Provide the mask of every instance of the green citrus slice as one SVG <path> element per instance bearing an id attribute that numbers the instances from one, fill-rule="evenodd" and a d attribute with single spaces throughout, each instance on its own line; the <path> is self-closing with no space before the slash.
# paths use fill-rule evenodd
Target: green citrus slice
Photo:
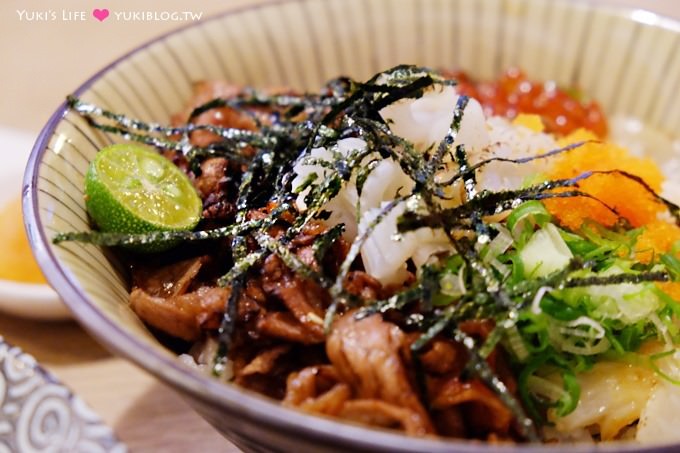
<path id="1" fill-rule="evenodd" d="M 157 231 L 192 230 L 200 220 L 202 211 L 202 202 L 188 177 L 173 163 L 150 148 L 136 144 L 115 144 L 100 150 L 88 168 L 85 178 L 86 207 L 92 219 L 102 231 L 122 233 L 144 233 Z"/>

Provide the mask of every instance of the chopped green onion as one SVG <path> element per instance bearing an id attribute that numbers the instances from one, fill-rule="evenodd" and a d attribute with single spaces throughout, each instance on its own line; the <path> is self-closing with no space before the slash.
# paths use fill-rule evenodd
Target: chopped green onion
<path id="1" fill-rule="evenodd" d="M 667 373 L 661 369 L 657 363 L 660 360 L 673 355 L 678 351 L 675 348 L 670 350 L 666 351 L 649 356 L 649 360 L 650 366 L 655 372 L 658 375 L 667 381 L 675 385 L 680 386 L 680 379 L 671 376 Z"/>
<path id="2" fill-rule="evenodd" d="M 580 392 L 581 388 L 575 375 L 571 370 L 563 370 L 561 375 L 565 391 L 561 398 L 558 400 L 556 408 L 556 413 L 559 417 L 563 417 L 574 411 L 578 404 L 580 397 Z"/>
<path id="3" fill-rule="evenodd" d="M 536 375 L 531 375 L 527 377 L 527 385 L 531 393 L 544 399 L 553 402 L 559 401 L 564 395 L 566 393 L 563 386 L 561 386 L 550 380 Z"/>
<path id="4" fill-rule="evenodd" d="M 465 295 L 467 291 L 465 284 L 465 266 L 462 266 L 457 274 L 446 273 L 439 279 L 440 291 L 443 295 L 455 297 L 459 297 Z"/>
<path id="5" fill-rule="evenodd" d="M 661 263 L 665 266 L 667 270 L 671 275 L 674 281 L 680 281 L 680 259 L 672 254 L 662 254 L 659 259 Z"/>
<path id="6" fill-rule="evenodd" d="M 514 325 L 509 328 L 505 329 L 505 333 L 507 341 L 507 345 L 510 352 L 514 354 L 517 360 L 521 363 L 526 361 L 529 357 L 530 353 L 516 325 Z"/>
<path id="7" fill-rule="evenodd" d="M 504 253 L 513 245 L 514 241 L 512 236 L 506 228 L 500 225 L 495 225 L 494 228 L 499 232 L 496 236 L 488 245 L 482 259 L 483 263 L 490 263 L 500 255 Z"/>
<path id="8" fill-rule="evenodd" d="M 669 333 L 668 329 L 663 323 L 659 317 L 656 313 L 653 313 L 648 316 L 648 318 L 656 328 L 659 339 L 668 347 L 673 347 L 673 341 Z"/>
<path id="9" fill-rule="evenodd" d="M 549 400 L 547 405 L 555 407 L 557 415 L 561 417 L 568 415 L 577 407 L 580 396 L 580 386 L 569 364 L 552 350 L 548 349 L 532 359 L 521 371 L 518 380 L 518 389 L 520 396 L 530 415 L 537 419 L 543 418 L 535 404 L 543 402 L 536 397 L 543 397 Z M 562 379 L 562 393 L 556 389 L 548 386 L 545 379 L 536 375 L 537 371 L 550 365 L 556 366 Z M 538 385 L 537 389 L 531 385 Z M 554 401 L 551 397 L 557 397 Z"/>
<path id="10" fill-rule="evenodd" d="M 600 323 L 586 316 L 581 316 L 575 320 L 567 323 L 556 323 L 556 328 L 550 329 L 549 334 L 551 341 L 559 350 L 578 355 L 593 355 L 600 354 L 606 351 L 610 348 L 610 344 L 605 335 L 605 330 Z"/>
<path id="11" fill-rule="evenodd" d="M 582 309 L 573 307 L 562 300 L 552 297 L 548 294 L 547 294 L 538 301 L 541 311 L 560 321 L 572 321 L 586 314 Z"/>
<path id="12" fill-rule="evenodd" d="M 507 219 L 507 226 L 515 239 L 519 240 L 524 232 L 531 230 L 532 232 L 535 225 L 542 226 L 549 222 L 551 217 L 543 204 L 540 201 L 532 200 L 521 204 L 511 212 Z"/>
<path id="13" fill-rule="evenodd" d="M 538 289 L 535 295 L 531 304 L 531 311 L 536 314 L 540 314 L 542 311 L 541 306 L 541 302 L 544 296 L 549 292 L 553 290 L 553 288 L 548 286 L 543 286 Z"/>
<path id="14" fill-rule="evenodd" d="M 530 270 L 533 277 L 542 277 L 565 268 L 568 266 L 573 256 L 570 250 L 560 235 L 559 230 L 552 223 L 548 223 L 542 228 L 534 233 L 529 240 L 519 252 L 521 258 L 523 262 L 524 268 Z"/>

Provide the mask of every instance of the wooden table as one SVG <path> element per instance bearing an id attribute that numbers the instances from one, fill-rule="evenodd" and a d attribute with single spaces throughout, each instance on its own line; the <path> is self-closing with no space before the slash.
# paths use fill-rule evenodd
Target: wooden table
<path id="1" fill-rule="evenodd" d="M 173 391 L 133 365 L 108 353 L 74 322 L 49 323 L 23 320 L 0 314 L 0 335 L 33 355 L 91 405 L 134 452 L 161 451 L 165 452 L 206 451 L 222 452 L 238 451 L 189 408 Z M 73 22 L 57 21 L 20 21 L 18 11 L 82 11 L 90 12 L 94 4 L 88 0 L 37 0 L 30 2 L 23 0 L 3 0 L 0 4 L 0 60 L 3 64 L 0 79 L 1 100 L 0 105 L 0 125 L 18 128 L 36 134 L 63 97 L 109 61 L 150 38 L 183 24 L 169 22 L 98 22 L 91 20 Z M 196 0 L 189 2 L 182 0 L 117 0 L 98 2 L 99 6 L 119 11 L 193 11 L 208 16 L 220 11 L 268 0 Z M 627 5 L 643 5 L 647 9 L 680 18 L 680 3 L 675 0 L 599 0 L 607 3 Z"/>

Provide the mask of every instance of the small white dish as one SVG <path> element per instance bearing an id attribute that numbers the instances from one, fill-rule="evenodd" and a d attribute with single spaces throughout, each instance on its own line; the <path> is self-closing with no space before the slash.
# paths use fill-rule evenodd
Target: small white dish
<path id="1" fill-rule="evenodd" d="M 55 291 L 46 284 L 38 284 L 24 283 L 0 279 L 0 311 L 14 315 L 28 318 L 46 320 L 57 320 L 70 318 L 70 313 Z M 3 151 L 0 155 L 2 162 L 0 166 L 0 208 L 11 200 L 21 196 L 21 186 L 24 169 L 33 144 L 34 138 L 31 134 L 0 126 L 0 143 Z M 0 260 L 3 259 L 1 248 L 0 250 Z"/>
<path id="2" fill-rule="evenodd" d="M 53 289 L 45 284 L 35 284 L 23 283 L 0 279 L 0 311 L 17 316 L 34 319 L 47 320 L 60 320 L 70 318 L 70 312 Z"/>

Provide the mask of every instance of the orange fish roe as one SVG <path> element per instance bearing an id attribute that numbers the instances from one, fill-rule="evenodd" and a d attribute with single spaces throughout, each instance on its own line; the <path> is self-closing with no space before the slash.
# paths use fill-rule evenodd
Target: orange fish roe
<path id="1" fill-rule="evenodd" d="M 640 262 L 647 263 L 651 262 L 653 258 L 660 254 L 668 252 L 674 244 L 680 240 L 680 227 L 663 221 L 656 221 L 645 225 L 643 231 L 637 239 L 634 251 L 636 260 Z"/>
<path id="2" fill-rule="evenodd" d="M 620 170 L 639 176 L 656 192 L 660 191 L 663 176 L 657 166 L 651 159 L 632 156 L 626 149 L 610 143 L 594 142 L 585 144 L 573 150 L 556 157 L 553 166 L 546 176 L 550 179 L 572 178 L 586 171 L 597 171 Z M 578 189 L 595 197 L 613 208 L 632 225 L 638 227 L 656 221 L 658 213 L 664 211 L 666 207 L 657 201 L 637 182 L 618 174 L 596 175 L 579 182 Z M 573 230 L 577 230 L 587 218 L 606 226 L 612 226 L 618 218 L 612 212 L 596 200 L 583 197 L 547 199 L 545 205 L 552 215 L 564 226 Z M 596 135 L 582 129 L 571 134 L 559 142 L 561 146 L 587 140 L 596 140 Z"/>
<path id="3" fill-rule="evenodd" d="M 680 304 L 680 282 L 667 282 L 665 283 L 657 283 L 657 285 L 660 289 L 674 300 Z"/>
<path id="4" fill-rule="evenodd" d="M 637 239 L 634 249 L 634 258 L 638 261 L 644 263 L 650 263 L 653 259 L 657 261 L 660 254 L 669 252 L 674 245 L 680 241 L 680 226 L 662 221 L 657 221 L 652 223 L 645 225 L 643 231 Z M 680 303 L 680 282 L 668 282 L 664 283 L 657 283 L 657 287 L 673 299 Z"/>

